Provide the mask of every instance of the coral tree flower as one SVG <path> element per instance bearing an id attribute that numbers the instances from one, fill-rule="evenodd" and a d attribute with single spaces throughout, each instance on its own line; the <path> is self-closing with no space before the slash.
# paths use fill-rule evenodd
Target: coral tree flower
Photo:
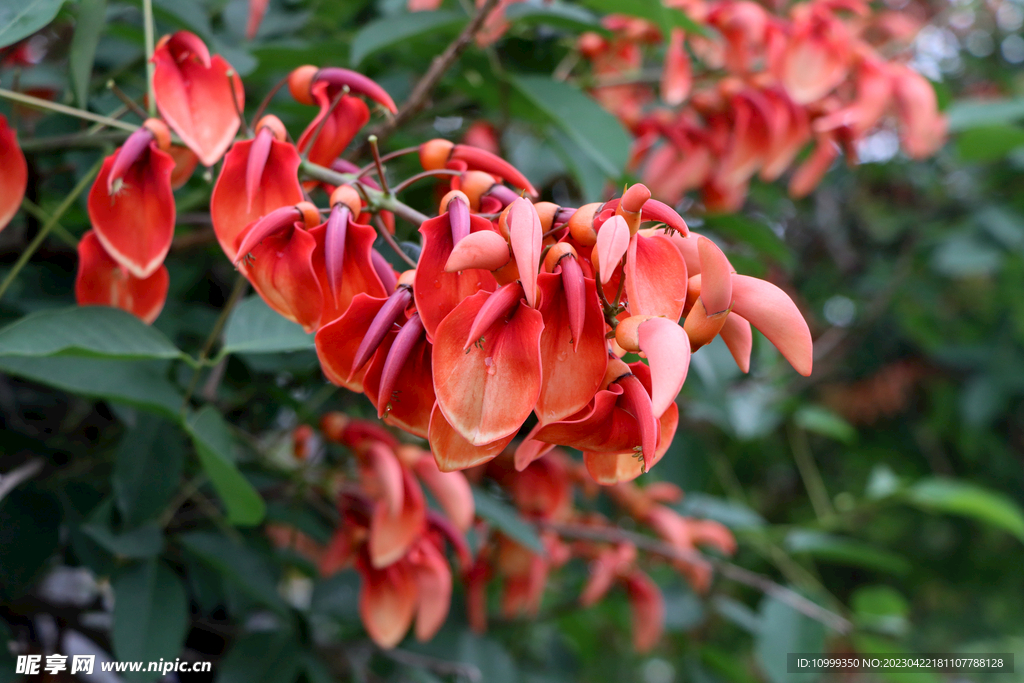
<path id="1" fill-rule="evenodd" d="M 363 95 L 380 104 L 393 114 L 398 112 L 394 102 L 384 89 L 367 77 L 352 71 L 335 67 L 321 68 L 308 65 L 294 70 L 289 78 L 289 88 L 292 96 L 300 103 L 319 106 L 320 111 L 299 138 L 298 147 L 312 163 L 328 166 L 344 151 L 356 134 L 369 120 L 369 110 L 364 102 L 355 95 Z"/>
<path id="2" fill-rule="evenodd" d="M 149 119 L 112 155 L 105 159 L 88 196 L 88 212 L 95 234 L 108 254 L 137 279 L 146 279 L 160 267 L 170 247 L 174 232 L 175 206 L 171 184 L 171 176 L 175 163 L 167 151 L 171 134 L 160 120 Z"/>
<path id="3" fill-rule="evenodd" d="M 231 66 L 219 55 L 210 55 L 209 50 L 199 37 L 186 30 L 162 37 L 157 44 L 152 59 L 154 66 L 153 87 L 157 108 L 168 125 L 197 156 L 205 166 L 212 166 L 221 158 L 230 146 L 241 123 L 238 112 L 244 107 L 244 91 L 240 78 Z"/>
<path id="4" fill-rule="evenodd" d="M 0 165 L 4 170 L 4 181 L 0 185 L 0 230 L 6 227 L 20 207 L 27 187 L 27 165 L 24 155 L 17 143 L 15 131 L 9 127 L 6 117 L 0 114 Z"/>
<path id="5" fill-rule="evenodd" d="M 266 116 L 257 123 L 255 139 L 236 142 L 227 154 L 211 196 L 210 207 L 212 222 L 219 244 L 229 259 L 235 260 L 238 235 L 254 221 L 281 207 L 294 205 L 303 200 L 302 188 L 298 180 L 298 169 L 301 160 L 295 147 L 286 141 L 287 133 L 281 121 L 273 116 Z"/>
<path id="6" fill-rule="evenodd" d="M 129 312 L 147 323 L 152 323 L 159 315 L 164 305 L 169 285 L 169 275 L 166 267 L 162 264 L 147 278 L 141 279 L 134 276 L 108 255 L 94 231 L 90 230 L 83 236 L 78 245 L 79 262 L 75 285 L 76 300 L 79 306 L 96 305 L 116 307 Z"/>

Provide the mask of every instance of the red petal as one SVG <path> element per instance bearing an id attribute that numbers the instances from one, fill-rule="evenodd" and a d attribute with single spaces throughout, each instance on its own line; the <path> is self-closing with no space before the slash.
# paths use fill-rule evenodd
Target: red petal
<path id="1" fill-rule="evenodd" d="M 344 96 L 327 116 L 336 91 L 329 89 L 327 82 L 315 82 L 312 88 L 312 95 L 320 108 L 320 112 L 307 127 L 300 137 L 297 145 L 300 152 L 307 152 L 307 157 L 311 162 L 328 167 L 348 146 L 357 133 L 369 120 L 369 111 L 365 103 L 357 97 Z M 325 117 L 328 118 L 314 141 L 313 136 Z"/>
<path id="2" fill-rule="evenodd" d="M 475 505 L 471 488 L 467 478 L 460 472 L 440 472 L 434 457 L 426 453 L 415 465 L 415 472 L 422 482 L 432 493 L 447 516 L 459 530 L 465 532 L 471 527 L 475 513 Z"/>
<path id="3" fill-rule="evenodd" d="M 470 269 L 455 273 L 445 273 L 445 266 L 454 248 L 448 216 L 443 214 L 423 223 L 419 230 L 422 236 L 423 247 L 417 267 L 413 290 L 417 309 L 421 316 L 429 340 L 433 340 L 437 326 L 461 301 L 481 290 L 493 291 L 497 286 L 494 276 L 486 270 Z M 473 233 L 485 230 L 493 232 L 492 224 L 487 219 L 471 215 L 471 229 Z"/>
<path id="4" fill-rule="evenodd" d="M 372 482 L 377 495 L 381 496 L 386 505 L 386 510 L 389 516 L 396 516 L 401 512 L 405 494 L 403 482 L 403 468 L 393 450 L 381 442 L 373 442 L 366 449 L 363 455 L 365 469 L 364 478 Z"/>
<path id="5" fill-rule="evenodd" d="M 246 36 L 248 40 L 253 40 L 257 34 L 269 4 L 269 0 L 249 0 L 248 7 L 248 15 L 246 31 Z"/>
<path id="6" fill-rule="evenodd" d="M 88 211 L 93 228 L 107 253 L 137 278 L 145 279 L 159 268 L 168 252 L 173 238 L 175 218 L 175 206 L 171 184 L 171 174 L 175 165 L 172 157 L 151 144 L 148 153 L 144 154 L 126 171 L 116 194 L 110 195 L 107 190 L 109 174 L 115 159 L 116 154 L 105 159 L 88 197 Z"/>
<path id="7" fill-rule="evenodd" d="M 316 334 L 315 344 L 319 361 L 326 376 L 333 383 L 355 392 L 363 392 L 363 376 L 367 370 L 353 371 L 354 359 L 360 344 L 363 340 L 386 299 L 373 297 L 366 294 L 357 294 L 346 312 L 339 318 L 321 327 Z"/>
<path id="8" fill-rule="evenodd" d="M 370 523 L 369 552 L 373 566 L 379 568 L 388 566 L 400 560 L 410 546 L 423 532 L 425 528 L 426 512 L 425 501 L 419 485 L 405 468 L 402 468 L 404 487 L 404 496 L 401 511 L 396 515 L 391 514 L 385 501 L 379 501 L 374 508 Z"/>
<path id="9" fill-rule="evenodd" d="M 458 242 L 455 246 L 445 265 L 445 272 L 452 273 L 474 268 L 494 271 L 506 265 L 510 259 L 508 243 L 497 233 L 488 230 L 472 233 Z"/>
<path id="10" fill-rule="evenodd" d="M 706 237 L 700 236 L 698 240 L 698 249 L 701 265 L 701 287 L 700 298 L 709 317 L 728 310 L 732 302 L 732 273 L 731 264 L 717 245 Z"/>
<path id="11" fill-rule="evenodd" d="M 536 308 L 537 275 L 540 264 L 543 232 L 538 214 L 532 203 L 524 198 L 518 198 L 511 205 L 507 214 L 507 221 L 509 232 L 509 240 L 519 273 L 526 300 L 529 306 Z"/>
<path id="12" fill-rule="evenodd" d="M 590 451 L 584 451 L 584 463 L 589 474 L 598 484 L 613 485 L 618 483 L 632 481 L 644 473 L 643 460 L 636 457 L 635 451 L 630 450 L 616 453 L 602 453 Z M 660 418 L 660 440 L 650 467 L 656 465 L 669 449 L 677 428 L 679 412 L 677 404 L 671 404 Z"/>
<path id="13" fill-rule="evenodd" d="M 630 315 L 648 315 L 667 318 L 677 322 L 682 313 L 688 287 L 686 264 L 679 252 L 668 238 L 660 235 L 646 237 L 638 233 L 630 239 L 625 271 L 626 283 L 625 287 Z"/>
<path id="14" fill-rule="evenodd" d="M 220 160 L 231 144 L 241 124 L 237 110 L 244 107 L 244 91 L 241 80 L 230 65 L 219 55 L 210 56 L 205 47 L 195 35 L 183 31 L 175 34 L 153 52 L 154 71 L 153 84 L 156 103 L 161 115 L 168 125 L 197 156 L 204 165 L 211 166 Z"/>
<path id="15" fill-rule="evenodd" d="M 380 279 L 372 260 L 373 243 L 376 238 L 376 231 L 370 226 L 358 224 L 350 220 L 347 227 L 345 238 L 344 260 L 341 264 L 341 281 L 338 290 L 332 290 L 327 274 L 325 242 L 327 225 L 323 224 L 313 228 L 308 232 L 316 240 L 316 248 L 312 256 L 312 264 L 323 293 L 323 306 L 321 325 L 334 320 L 346 311 L 356 294 L 363 293 L 376 297 L 386 297 L 388 293 Z"/>
<path id="16" fill-rule="evenodd" d="M 519 305 L 508 321 L 498 320 L 485 330 L 480 340 L 464 351 L 463 346 L 475 318 L 491 294 L 480 292 L 464 300 L 437 327 L 433 352 L 434 382 L 439 407 L 453 427 L 472 444 L 482 446 L 515 433 L 521 427 L 536 403 L 541 385 L 540 339 L 543 329 L 541 314 L 531 307 Z"/>
<path id="17" fill-rule="evenodd" d="M 602 225 L 597 235 L 597 242 L 595 248 L 597 254 L 600 279 L 602 284 L 607 284 L 619 266 L 620 262 L 630 246 L 630 231 L 625 219 L 620 216 L 613 216 Z"/>
<path id="18" fill-rule="evenodd" d="M 565 446 L 586 451 L 609 452 L 620 452 L 628 450 L 640 442 L 639 430 L 635 419 L 623 409 L 616 406 L 618 400 L 622 394 L 622 387 L 613 383 L 606 389 L 596 393 L 592 402 L 578 413 L 564 420 L 548 424 L 532 432 L 532 438 L 545 443 Z"/>
<path id="19" fill-rule="evenodd" d="M 126 272 L 107 254 L 93 231 L 88 231 L 82 238 L 78 246 L 79 263 L 75 286 L 76 301 L 80 306 L 97 305 L 117 307 L 130 313 L 151 324 L 158 316 L 165 302 L 169 284 L 169 276 L 166 267 L 162 265 L 146 279 L 139 279 Z"/>
<path id="20" fill-rule="evenodd" d="M 640 324 L 638 328 L 639 346 L 648 359 L 652 377 L 652 389 L 651 398 L 654 415 L 660 416 L 675 400 L 685 381 L 690 361 L 690 342 L 683 328 L 673 321 L 663 318 L 653 318 Z"/>
<path id="21" fill-rule="evenodd" d="M 313 253 L 317 246 L 315 238 L 306 229 L 292 228 L 289 232 L 269 235 L 250 251 L 252 258 L 239 261 L 239 268 L 268 305 L 284 317 L 303 326 L 308 333 L 319 327 L 323 298 L 318 280 L 312 264 Z M 240 237 L 244 239 L 244 232 Z"/>
<path id="22" fill-rule="evenodd" d="M 6 118 L 0 114 L 0 168 L 4 168 L 4 180 L 0 185 L 0 231 L 4 228 L 11 220 L 20 207 L 27 187 L 27 165 L 24 155 L 17 144 L 15 131 L 8 126 Z"/>
<path id="23" fill-rule="evenodd" d="M 452 577 L 450 568 L 444 557 L 431 542 L 421 542 L 414 551 L 413 570 L 419 597 L 416 615 L 415 633 L 417 640 L 426 641 L 433 637 L 442 626 L 449 612 L 452 590 Z"/>
<path id="24" fill-rule="evenodd" d="M 385 383 L 386 375 L 390 365 L 399 362 L 395 357 L 397 335 L 391 332 L 383 342 L 367 368 L 363 382 L 366 395 L 378 408 L 384 421 L 423 438 L 427 437 L 431 412 L 436 399 L 432 380 L 431 349 L 422 333 L 421 325 L 417 338 L 402 363 L 394 368 L 390 388 Z M 413 328 L 416 316 L 402 327 L 403 331 Z"/>
<path id="25" fill-rule="evenodd" d="M 648 652 L 658 643 L 664 630 L 665 612 L 665 604 L 663 596 L 656 583 L 646 574 L 639 570 L 635 570 L 626 581 L 627 592 L 632 610 L 633 632 L 633 642 L 635 650 L 640 653 Z"/>
<path id="26" fill-rule="evenodd" d="M 740 370 L 745 373 L 749 372 L 750 358 L 752 347 L 752 335 L 750 323 L 733 311 L 726 318 L 725 323 L 719 334 L 729 349 Z"/>
<path id="27" fill-rule="evenodd" d="M 187 147 L 172 144 L 167 151 L 175 161 L 175 166 L 171 178 L 172 189 L 176 190 L 183 186 L 191 177 L 199 161 L 198 157 Z"/>
<path id="28" fill-rule="evenodd" d="M 246 176 L 254 140 L 244 140 L 236 143 L 227 154 L 211 196 L 210 209 L 213 226 L 221 247 L 231 261 L 235 261 L 238 236 L 252 223 L 276 209 L 286 206 L 293 206 L 304 199 L 298 177 L 298 170 L 301 160 L 294 146 L 284 142 L 272 140 L 269 154 L 250 209 L 248 205 Z"/>
<path id="29" fill-rule="evenodd" d="M 540 342 L 540 356 L 542 363 L 542 385 L 535 409 L 538 419 L 543 423 L 558 421 L 576 413 L 586 407 L 600 387 L 607 367 L 607 353 L 604 335 L 605 325 L 594 280 L 586 278 L 585 323 L 580 339 L 575 339 L 571 330 L 568 304 L 560 275 L 546 273 L 539 276 L 540 296 L 540 309 L 544 326 Z"/>
<path id="30" fill-rule="evenodd" d="M 665 57 L 665 63 L 661 83 L 661 99 L 671 105 L 678 105 L 685 101 L 689 94 L 692 81 L 692 71 L 690 61 L 684 46 L 684 33 L 682 29 L 673 28 Z"/>
<path id="31" fill-rule="evenodd" d="M 733 275 L 733 310 L 747 320 L 767 337 L 800 374 L 807 376 L 811 374 L 813 362 L 813 343 L 808 325 L 793 301 L 783 290 L 766 281 L 742 275 Z"/>
<path id="32" fill-rule="evenodd" d="M 358 567 L 363 580 L 359 603 L 360 616 L 371 639 L 379 646 L 387 649 L 392 648 L 400 642 L 411 625 L 417 605 L 417 588 L 411 572 L 405 563 L 390 566 L 382 570 L 374 569 L 364 562 L 359 562 Z"/>
<path id="33" fill-rule="evenodd" d="M 468 145 L 456 144 L 451 151 L 449 160 L 465 162 L 469 168 L 497 175 L 515 186 L 525 190 L 532 196 L 538 196 L 537 192 L 524 175 L 503 159 L 485 150 Z"/>
<path id="34" fill-rule="evenodd" d="M 505 449 L 515 435 L 514 433 L 494 442 L 480 446 L 473 445 L 454 429 L 436 403 L 432 411 L 429 429 L 429 444 L 437 465 L 441 472 L 451 472 L 476 466 L 494 458 Z"/>
<path id="35" fill-rule="evenodd" d="M 377 83 L 359 73 L 336 67 L 327 67 L 322 69 L 316 74 L 315 81 L 323 81 L 328 83 L 336 89 L 347 86 L 352 93 L 365 95 L 385 107 L 394 115 L 398 112 L 396 105 L 388 93 Z"/>

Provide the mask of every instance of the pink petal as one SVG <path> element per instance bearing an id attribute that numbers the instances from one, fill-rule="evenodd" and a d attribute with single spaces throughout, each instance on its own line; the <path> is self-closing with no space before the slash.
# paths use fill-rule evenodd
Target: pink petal
<path id="1" fill-rule="evenodd" d="M 748 276 L 733 275 L 733 311 L 741 315 L 766 336 L 800 374 L 807 376 L 811 375 L 813 360 L 813 344 L 809 327 L 792 299 L 782 290 L 769 282 Z"/>

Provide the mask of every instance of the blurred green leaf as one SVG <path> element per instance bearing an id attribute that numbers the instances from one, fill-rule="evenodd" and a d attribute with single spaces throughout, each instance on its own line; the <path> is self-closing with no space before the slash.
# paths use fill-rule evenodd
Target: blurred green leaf
<path id="1" fill-rule="evenodd" d="M 206 406 L 190 417 L 187 427 L 203 469 L 226 506 L 228 523 L 246 526 L 258 524 L 265 515 L 266 507 L 262 498 L 252 485 L 239 471 L 233 461 L 233 440 L 227 424 L 217 410 L 211 406 Z"/>
<path id="2" fill-rule="evenodd" d="M 528 548 L 536 553 L 545 554 L 545 549 L 540 538 L 534 528 L 520 516 L 516 509 L 478 488 L 473 488 L 473 496 L 477 515 L 491 523 L 500 531 L 513 540 Z"/>
<path id="3" fill-rule="evenodd" d="M 511 76 L 510 82 L 540 112 L 544 113 L 556 126 L 579 146 L 602 170 L 609 178 L 618 179 L 628 160 L 630 139 L 618 120 L 575 86 L 543 76 L 524 76 Z"/>
<path id="4" fill-rule="evenodd" d="M 851 607 L 860 626 L 896 636 L 902 635 L 907 631 L 910 607 L 905 597 L 898 591 L 890 586 L 880 585 L 866 585 L 858 588 L 851 597 Z"/>
<path id="5" fill-rule="evenodd" d="M 667 7 L 659 0 L 630 0 L 627 4 L 617 0 L 582 0 L 582 4 L 598 12 L 609 14 L 624 14 L 645 19 L 659 26 L 665 36 L 669 35 L 672 28 L 681 28 L 690 33 L 700 35 L 708 35 L 705 27 L 689 18 L 685 13 L 678 9 Z"/>
<path id="6" fill-rule="evenodd" d="M 292 634 L 281 631 L 244 633 L 233 645 L 218 668 L 217 683 L 290 683 L 297 678 L 303 666 L 302 650 L 300 645 Z"/>
<path id="7" fill-rule="evenodd" d="M 7 2 L 0 4 L 0 48 L 10 45 L 34 33 L 48 24 L 54 19 L 64 3 L 64 0 L 25 0 L 21 2 Z"/>
<path id="8" fill-rule="evenodd" d="M 823 650 L 825 633 L 824 626 L 774 598 L 766 596 L 761 603 L 760 616 L 760 628 L 756 638 L 755 653 L 760 666 L 772 683 L 798 683 L 816 680 L 821 676 L 817 673 L 793 674 L 787 673 L 787 653 L 819 653 Z"/>
<path id="9" fill-rule="evenodd" d="M 76 307 L 41 311 L 28 315 L 0 330 L 0 356 L 23 356 L 84 355 L 109 358 L 130 359 L 168 359 L 180 357 L 181 353 L 163 334 L 123 310 L 106 307 L 92 306 Z"/>
<path id="10" fill-rule="evenodd" d="M 19 597 L 31 588 L 47 561 L 57 549 L 62 518 L 60 505 L 53 497 L 31 488 L 14 489 L 0 501 L 0 596 L 7 599 Z"/>
<path id="11" fill-rule="evenodd" d="M 1024 97 L 1014 99 L 970 99 L 954 102 L 946 111 L 950 132 L 959 132 L 973 128 L 1003 124 L 1009 124 L 1024 118 Z"/>
<path id="12" fill-rule="evenodd" d="M 705 217 L 705 229 L 716 232 L 725 237 L 729 237 L 743 242 L 761 254 L 774 259 L 787 268 L 791 267 L 793 263 L 793 255 L 786 243 L 763 221 L 739 214 L 714 214 Z"/>
<path id="13" fill-rule="evenodd" d="M 906 559 L 898 555 L 862 542 L 817 531 L 799 529 L 790 532 L 785 539 L 785 548 L 795 555 L 806 555 L 819 560 L 829 561 L 852 566 L 858 566 L 894 574 L 904 574 L 910 571 L 911 565 Z"/>
<path id="14" fill-rule="evenodd" d="M 258 296 L 252 296 L 241 302 L 231 314 L 225 327 L 223 353 L 274 353 L 314 349 L 314 335 L 306 333 L 301 326 L 286 319 L 274 311 Z"/>
<path id="15" fill-rule="evenodd" d="M 97 507 L 86 523 L 80 527 L 82 532 L 116 557 L 136 559 L 154 557 L 163 550 L 163 538 L 162 531 L 154 522 L 121 531 L 114 530 L 111 526 L 112 522 L 113 503 L 109 499 Z"/>
<path id="16" fill-rule="evenodd" d="M 113 585 L 115 603 L 112 636 L 113 651 L 119 660 L 140 661 L 174 660 L 178 657 L 189 627 L 189 606 L 184 587 L 175 572 L 157 559 L 130 566 L 114 578 Z M 136 674 L 126 673 L 129 680 L 152 681 L 162 678 L 159 672 L 141 672 Z"/>
<path id="17" fill-rule="evenodd" d="M 468 17 L 462 12 L 442 10 L 426 12 L 410 12 L 384 17 L 363 26 L 354 37 L 351 44 L 350 63 L 355 68 L 369 55 L 391 46 L 406 42 L 423 35 L 436 35 L 450 30 L 454 32 L 468 22 Z"/>
<path id="18" fill-rule="evenodd" d="M 1024 512 L 1018 504 L 1004 495 L 964 481 L 939 478 L 927 478 L 919 481 L 907 489 L 906 495 L 909 502 L 926 510 L 968 517 L 1009 532 L 1024 542 Z"/>
<path id="19" fill-rule="evenodd" d="M 856 440 L 857 434 L 856 429 L 844 419 L 829 409 L 816 405 L 804 405 L 794 414 L 794 420 L 797 426 L 807 431 L 832 438 L 845 444 L 849 444 Z"/>
<path id="20" fill-rule="evenodd" d="M 733 529 L 745 529 L 763 527 L 767 522 L 755 511 L 744 504 L 698 492 L 687 492 L 678 506 L 678 511 L 685 516 L 710 519 L 717 521 Z"/>
<path id="21" fill-rule="evenodd" d="M 67 392 L 95 398 L 121 402 L 176 419 L 183 399 L 175 387 L 166 379 L 166 366 L 164 362 L 133 361 L 93 358 L 57 357 L 43 358 L 0 356 L 0 371 L 51 386 Z"/>
<path id="22" fill-rule="evenodd" d="M 126 526 L 134 526 L 159 514 L 167 504 L 180 483 L 185 456 L 185 447 L 180 430 L 165 421 L 150 415 L 140 414 L 137 423 L 127 431 L 118 448 L 112 480 L 112 485 L 118 509 Z"/>
<path id="23" fill-rule="evenodd" d="M 177 538 L 187 550 L 215 570 L 252 599 L 282 614 L 287 612 L 287 607 L 278 594 L 274 575 L 267 559 L 258 553 L 255 548 L 234 541 L 220 534 L 203 531 L 194 531 L 182 535 Z"/>
<path id="24" fill-rule="evenodd" d="M 106 0 L 79 0 L 77 19 L 69 53 L 69 69 L 72 86 L 80 107 L 87 108 L 88 104 L 90 78 L 92 74 L 95 55 L 100 36 L 105 24 Z"/>
<path id="25" fill-rule="evenodd" d="M 572 30 L 606 32 L 595 15 L 581 7 L 560 2 L 547 2 L 543 4 L 521 3 L 510 5 L 505 9 L 505 16 L 508 21 L 514 24 L 539 24 L 556 26 Z"/>
<path id="26" fill-rule="evenodd" d="M 972 162 L 991 162 L 1002 158 L 1010 152 L 1024 144 L 1024 128 L 1008 125 L 996 125 L 969 129 L 960 134 L 956 140 L 956 144 L 959 156 L 965 161 Z"/>

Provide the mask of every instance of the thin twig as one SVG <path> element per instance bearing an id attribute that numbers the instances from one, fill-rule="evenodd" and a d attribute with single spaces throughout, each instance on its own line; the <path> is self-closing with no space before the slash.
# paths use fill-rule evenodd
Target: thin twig
<path id="1" fill-rule="evenodd" d="M 65 197 L 46 223 L 42 226 L 34 239 L 25 249 L 0 285 L 0 299 L 4 295 L 17 276 L 46 238 L 58 221 L 90 184 L 101 167 L 102 161 L 101 159 L 83 176 L 72 190 Z"/>
<path id="2" fill-rule="evenodd" d="M 272 99 L 283 86 L 288 83 L 290 74 L 281 79 L 274 85 L 261 102 L 252 119 L 252 127 L 254 128 L 259 122 L 262 116 Z"/>
<path id="3" fill-rule="evenodd" d="M 366 200 L 371 211 L 387 210 L 404 219 L 418 226 L 429 219 L 428 216 L 392 196 L 386 196 L 380 190 L 356 181 L 352 174 L 341 173 L 306 160 L 301 163 L 300 168 L 310 178 L 334 185 L 353 184 Z"/>
<path id="4" fill-rule="evenodd" d="M 434 58 L 429 69 L 415 85 L 410 95 L 394 117 L 384 123 L 374 132 L 379 138 L 383 138 L 404 124 L 426 106 L 428 97 L 442 77 L 449 69 L 455 61 L 469 46 L 483 27 L 485 20 L 499 5 L 499 0 L 486 0 L 460 34 L 441 54 Z"/>
<path id="5" fill-rule="evenodd" d="M 152 0 L 142 0 L 143 12 L 143 23 L 146 65 L 147 81 L 147 107 L 150 117 L 156 117 L 156 107 L 154 83 L 155 65 L 152 60 L 155 48 L 154 33 L 154 21 L 152 5 Z"/>
<path id="6" fill-rule="evenodd" d="M 384 194 L 388 196 L 392 194 L 389 188 L 383 164 L 379 150 L 378 139 L 376 135 L 370 135 L 367 140 L 371 149 L 380 185 Z"/>
<path id="7" fill-rule="evenodd" d="M 251 138 L 253 134 L 244 115 L 243 107 L 238 98 L 233 77 L 237 74 L 233 69 L 229 69 L 226 73 L 234 107 L 240 123 L 240 126 L 243 130 L 247 138 Z"/>
<path id="8" fill-rule="evenodd" d="M 377 653 L 386 658 L 400 664 L 415 668 L 424 669 L 440 676 L 455 676 L 464 678 L 474 683 L 484 680 L 481 671 L 475 664 L 448 661 L 400 649 L 390 649 L 376 648 Z"/>
<path id="9" fill-rule="evenodd" d="M 417 268 L 417 263 L 410 258 L 401 248 L 395 240 L 394 236 L 388 231 L 379 214 L 376 214 L 373 220 L 382 238 L 387 242 L 394 252 L 412 268 Z"/>
<path id="10" fill-rule="evenodd" d="M 0 501 L 20 484 L 29 479 L 35 476 L 43 469 L 44 461 L 38 458 L 30 460 L 7 473 L 0 476 Z"/>
<path id="11" fill-rule="evenodd" d="M 117 86 L 113 79 L 107 81 L 106 86 L 125 106 L 138 116 L 144 120 L 149 118 L 148 113 L 123 91 Z"/>
<path id="12" fill-rule="evenodd" d="M 205 342 L 197 361 L 196 366 L 183 400 L 181 410 L 183 414 L 188 406 L 193 393 L 197 386 L 202 369 L 230 314 L 247 289 L 248 282 L 244 276 L 239 273 L 233 289 Z"/>
<path id="13" fill-rule="evenodd" d="M 302 153 L 302 159 L 307 159 L 309 153 L 313 148 L 321 133 L 327 121 L 340 101 L 349 91 L 347 85 L 339 91 L 330 104 L 317 126 L 309 140 L 304 151 Z"/>
<path id="14" fill-rule="evenodd" d="M 393 189 L 393 194 L 397 194 L 419 180 L 432 177 L 447 176 L 458 176 L 463 175 L 461 171 L 446 169 L 434 169 L 436 170 L 424 171 L 411 176 L 400 183 Z"/>
<path id="15" fill-rule="evenodd" d="M 35 153 L 55 151 L 63 152 L 69 149 L 86 148 L 102 148 L 111 145 L 121 145 L 129 134 L 123 131 L 109 131 L 93 134 L 87 134 L 79 133 L 31 138 L 19 141 L 19 145 L 24 153 Z"/>
<path id="16" fill-rule="evenodd" d="M 92 113 L 86 110 L 71 107 L 32 96 L 0 88 L 0 97 L 18 102 L 25 105 L 68 115 L 102 124 L 108 126 L 132 132 L 136 131 L 140 126 L 113 119 L 107 116 Z"/>
<path id="17" fill-rule="evenodd" d="M 644 551 L 671 559 L 687 562 L 709 564 L 724 577 L 756 589 L 784 603 L 808 617 L 813 619 L 844 635 L 852 631 L 852 623 L 842 616 L 824 608 L 792 590 L 781 585 L 766 577 L 729 562 L 694 551 L 687 551 L 638 533 L 618 528 L 603 528 L 574 524 L 542 522 L 538 525 L 564 537 L 613 543 L 627 542 Z"/>
<path id="18" fill-rule="evenodd" d="M 42 223 L 45 223 L 51 220 L 50 215 L 39 206 L 26 197 L 22 201 L 22 209 Z M 77 248 L 78 243 L 78 239 L 74 236 L 58 222 L 55 222 L 52 229 L 54 234 L 72 248 Z"/>
<path id="19" fill-rule="evenodd" d="M 420 151 L 418 146 L 404 148 L 390 152 L 381 156 L 380 160 L 382 163 L 410 153 Z M 355 178 L 358 179 L 363 177 L 367 174 L 376 169 L 377 159 L 364 166 L 356 173 Z"/>

